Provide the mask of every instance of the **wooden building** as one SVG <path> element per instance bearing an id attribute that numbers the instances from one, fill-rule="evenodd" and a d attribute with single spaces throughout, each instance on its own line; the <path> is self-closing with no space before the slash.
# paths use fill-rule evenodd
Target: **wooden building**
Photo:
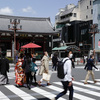
<path id="1" fill-rule="evenodd" d="M 6 52 L 4 51 L 9 51 L 8 57 L 9 55 L 10 57 L 10 53 L 12 58 L 14 55 L 14 30 L 9 30 L 8 25 L 11 25 L 13 24 L 10 24 L 10 21 L 15 19 L 20 20 L 20 24 L 17 25 L 17 28 L 19 28 L 21 24 L 22 28 L 21 30 L 17 30 L 16 33 L 16 50 L 19 51 L 21 46 L 28 43 L 33 42 L 41 46 L 42 46 L 42 48 L 36 49 L 35 48 L 35 53 L 46 51 L 49 51 L 47 52 L 51 53 L 52 47 L 52 39 L 53 35 L 57 35 L 58 33 L 54 31 L 52 25 L 50 21 L 50 18 L 40 18 L 28 17 L 12 16 L 4 15 L 0 15 L 0 51 Z M 10 26 L 12 27 L 14 26 Z"/>

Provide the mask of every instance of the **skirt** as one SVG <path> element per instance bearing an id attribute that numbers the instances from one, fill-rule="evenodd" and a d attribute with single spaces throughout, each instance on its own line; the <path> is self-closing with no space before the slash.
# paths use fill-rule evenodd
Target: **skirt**
<path id="1" fill-rule="evenodd" d="M 15 79 L 15 83 L 18 85 L 23 86 L 24 83 L 26 83 L 26 77 L 24 73 L 23 72 L 21 73 L 17 73 L 16 71 L 15 76 L 16 76 Z"/>
<path id="2" fill-rule="evenodd" d="M 1 85 L 6 84 L 7 84 L 7 77 L 4 75 L 0 74 L 0 84 L 3 84 Z"/>

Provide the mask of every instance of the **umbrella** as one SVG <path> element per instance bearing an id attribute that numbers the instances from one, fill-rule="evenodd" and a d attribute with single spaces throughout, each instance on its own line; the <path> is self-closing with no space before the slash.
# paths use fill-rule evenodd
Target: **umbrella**
<path id="1" fill-rule="evenodd" d="M 39 48 L 42 47 L 38 45 L 33 43 L 29 43 L 20 47 L 23 48 Z"/>

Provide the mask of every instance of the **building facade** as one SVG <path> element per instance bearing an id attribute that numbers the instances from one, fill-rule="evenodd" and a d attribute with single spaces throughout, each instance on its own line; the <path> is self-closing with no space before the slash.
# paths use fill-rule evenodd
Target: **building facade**
<path id="1" fill-rule="evenodd" d="M 79 3 L 75 6 L 74 4 L 67 5 L 65 8 L 61 8 L 57 14 L 56 13 L 55 20 L 55 26 L 56 28 L 60 28 L 61 27 L 67 23 L 74 21 L 84 21 L 93 20 L 93 0 L 81 0 L 77 2 Z"/>
<path id="2" fill-rule="evenodd" d="M 16 30 L 16 50 L 19 51 L 20 51 L 22 45 L 24 45 L 31 42 L 35 43 L 41 46 L 41 48 L 35 49 L 34 50 L 35 52 L 33 53 L 39 53 L 43 55 L 44 50 L 45 51 L 48 51 L 50 54 L 52 51 L 52 37 L 53 35 L 57 35 L 57 32 L 54 31 L 52 25 L 50 21 L 50 18 L 42 18 L 26 17 L 14 16 L 0 15 L 0 51 L 3 52 L 9 52 L 8 55 L 10 57 L 14 57 L 14 30 L 9 30 L 8 25 L 9 25 L 11 20 L 16 19 L 20 20 L 20 25 L 22 25 L 22 29 L 20 30 Z M 17 28 L 19 28 L 19 25 L 17 25 Z M 14 27 L 12 26 L 11 26 L 12 28 Z"/>
<path id="3" fill-rule="evenodd" d="M 93 20 L 93 0 L 80 0 L 78 3 L 80 15 L 80 19 L 83 21 Z"/>
<path id="4" fill-rule="evenodd" d="M 95 47 L 96 57 L 97 61 L 100 61 L 100 0 L 94 0 L 93 5 L 93 21 L 94 25 L 96 23 L 98 24 L 99 34 L 98 32 L 95 36 Z"/>
<path id="5" fill-rule="evenodd" d="M 58 46 L 63 43 L 68 46 L 71 45 L 79 47 L 81 51 L 81 54 L 78 54 L 78 56 L 84 56 L 84 55 L 88 56 L 89 52 L 92 48 L 91 46 L 92 44 L 92 38 L 88 31 L 89 31 L 90 24 L 94 23 L 93 22 L 93 0 L 80 0 L 76 6 L 72 4 L 68 5 L 64 8 L 60 9 L 56 16 L 55 17 L 55 28 L 60 34 L 59 38 L 55 39 L 55 38 L 54 36 L 53 43 L 54 48 L 56 44 L 58 41 Z"/>

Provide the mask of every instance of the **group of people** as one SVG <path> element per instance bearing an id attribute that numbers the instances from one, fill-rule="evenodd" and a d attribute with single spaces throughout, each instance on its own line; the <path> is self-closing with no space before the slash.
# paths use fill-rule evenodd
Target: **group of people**
<path id="1" fill-rule="evenodd" d="M 52 65 L 52 71 L 56 71 L 57 69 L 57 65 L 59 61 L 58 54 L 59 53 L 55 52 L 52 58 L 52 63 L 53 67 Z M 72 68 L 75 68 L 74 60 L 73 55 L 73 53 L 70 57 L 71 62 L 72 66 Z"/>
<path id="2" fill-rule="evenodd" d="M 36 59 L 29 54 L 29 52 L 23 59 L 23 55 L 21 54 L 19 58 L 17 63 L 16 64 L 15 69 L 15 73 L 16 79 L 15 77 L 15 82 L 17 86 L 24 86 L 22 85 L 26 83 L 28 89 L 31 89 L 31 87 L 33 79 L 33 77 L 36 85 L 37 83 L 40 87 L 43 80 L 43 78 L 39 79 L 41 80 L 37 82 L 36 77 L 36 72 L 39 68 L 39 75 L 41 75 L 42 77 L 43 73 L 47 73 L 48 75 L 49 71 L 49 60 L 48 53 L 46 52 L 44 52 L 44 55 L 41 61 L 41 64 L 40 69 L 35 63 Z M 48 80 L 47 85 L 51 85 Z M 34 67 L 34 70 L 31 69 Z"/>
<path id="3" fill-rule="evenodd" d="M 37 83 L 36 76 L 36 71 L 31 72 L 30 67 L 32 62 L 35 68 L 36 66 L 38 70 L 38 67 L 35 63 L 35 58 L 32 58 L 30 54 L 26 54 L 25 58 L 22 53 L 21 55 L 20 53 L 20 57 L 19 57 L 15 67 L 15 73 L 16 79 L 15 77 L 15 82 L 17 86 L 22 86 L 26 83 L 27 84 L 27 88 L 30 89 L 32 84 L 33 78 L 34 78 L 35 83 L 39 85 L 40 87 L 43 80 L 43 76 Z M 73 94 L 74 92 L 72 80 L 73 82 L 74 78 L 72 76 L 72 68 L 73 64 L 72 59 L 73 54 L 71 50 L 67 50 L 65 53 L 65 57 L 66 56 L 63 60 L 63 62 L 67 59 L 68 59 L 64 64 L 64 72 L 65 76 L 64 77 L 61 81 L 63 86 L 64 91 L 63 91 L 57 95 L 57 96 L 50 100 L 56 100 L 67 93 L 67 90 L 71 91 L 69 93 L 69 100 L 73 100 Z M 7 77 L 7 72 L 9 72 L 9 64 L 7 58 L 6 60 L 4 53 L 0 59 L 0 85 L 2 81 L 2 84 L 6 84 L 9 83 L 8 76 Z M 92 70 L 93 66 L 94 67 L 97 69 L 98 69 L 94 64 L 94 56 L 92 55 L 91 54 L 90 59 L 87 60 L 87 63 L 84 69 L 88 70 L 87 71 L 86 79 L 85 80 L 84 84 L 88 84 L 87 80 L 89 79 L 89 76 L 91 73 L 94 83 L 98 82 L 94 79 L 94 74 Z M 44 52 L 44 55 L 41 61 L 41 65 L 39 69 L 40 69 L 39 71 L 39 75 L 43 75 L 43 73 L 45 73 L 49 74 L 49 60 L 48 53 L 46 52 Z M 54 62 L 53 63 L 53 67 L 52 67 L 55 71 L 57 68 L 57 63 L 58 61 L 56 53 L 52 59 L 52 61 L 56 61 Z M 47 85 L 52 85 L 48 82 L 50 81 L 47 81 Z"/>
<path id="4" fill-rule="evenodd" d="M 31 87 L 31 85 L 34 77 L 35 84 L 36 82 L 36 74 L 35 70 L 33 73 L 35 74 L 32 74 L 30 67 L 31 69 L 31 63 L 34 63 L 35 65 L 35 58 L 33 58 L 32 59 L 31 54 L 27 53 L 25 56 L 22 54 L 21 53 L 16 64 L 15 69 L 15 74 L 16 78 L 15 76 L 15 82 L 18 87 L 22 86 L 26 83 L 28 89 L 32 88 Z"/>
<path id="5" fill-rule="evenodd" d="M 64 63 L 65 61 L 63 68 L 64 66 L 64 73 L 65 75 L 61 82 L 62 82 L 62 85 L 64 90 L 55 97 L 50 100 L 56 100 L 66 94 L 69 89 L 69 100 L 73 100 L 73 94 L 74 92 L 72 80 L 73 82 L 74 78 L 72 76 L 72 72 L 71 74 L 72 70 L 72 67 L 75 68 L 75 66 L 73 62 L 73 58 L 72 57 L 73 55 L 71 50 L 67 50 L 65 53 L 65 57 L 66 56 L 63 60 Z M 88 84 L 88 82 L 87 82 L 89 78 L 90 74 L 91 75 L 94 82 L 95 84 L 97 82 L 94 77 L 93 68 L 93 67 L 97 69 L 98 69 L 94 64 L 94 55 L 90 55 L 90 57 L 91 58 L 87 59 L 87 62 L 84 68 L 86 71 L 87 69 L 87 73 L 84 84 Z M 57 60 L 56 60 L 55 60 L 56 64 L 54 63 L 53 66 L 54 69 L 55 65 L 57 66 Z M 57 59 L 57 57 L 55 55 L 54 58 L 51 60 L 54 61 L 52 60 L 56 58 Z"/>
<path id="6" fill-rule="evenodd" d="M 65 75 L 63 79 L 61 80 L 63 87 L 64 90 L 55 97 L 50 100 L 55 100 L 59 99 L 59 98 L 67 93 L 67 90 L 71 91 L 69 93 L 69 100 L 73 100 L 73 93 L 74 91 L 72 82 L 74 79 L 72 76 L 71 70 L 72 68 L 72 61 L 71 60 L 73 55 L 71 50 L 67 50 L 65 53 L 65 59 L 64 57 L 63 62 L 65 62 L 63 68 L 64 66 L 64 73 Z M 64 61 L 67 60 L 66 62 Z"/>
<path id="7" fill-rule="evenodd" d="M 23 53 L 20 54 L 18 59 L 15 65 L 15 70 L 14 68 L 15 74 L 15 82 L 17 87 L 25 86 L 26 83 L 26 87 L 29 89 L 31 89 L 31 87 L 33 79 L 34 79 L 34 84 L 37 85 L 41 86 L 42 81 L 44 81 L 42 76 L 41 79 L 37 82 L 36 75 L 36 70 L 37 72 L 39 68 L 39 72 L 38 73 L 39 75 L 43 76 L 43 73 L 45 73 L 49 74 L 49 60 L 48 53 L 46 52 L 44 52 L 44 55 L 41 61 L 41 65 L 42 66 L 38 67 L 35 62 L 37 60 L 29 53 L 28 53 L 25 55 L 21 54 Z M 5 84 L 9 84 L 9 82 L 7 74 L 9 71 L 9 61 L 6 57 L 6 53 L 2 53 L 2 56 L 0 58 L 0 84 L 5 85 Z M 47 82 L 47 85 L 52 85 L 49 83 L 49 79 Z"/>

